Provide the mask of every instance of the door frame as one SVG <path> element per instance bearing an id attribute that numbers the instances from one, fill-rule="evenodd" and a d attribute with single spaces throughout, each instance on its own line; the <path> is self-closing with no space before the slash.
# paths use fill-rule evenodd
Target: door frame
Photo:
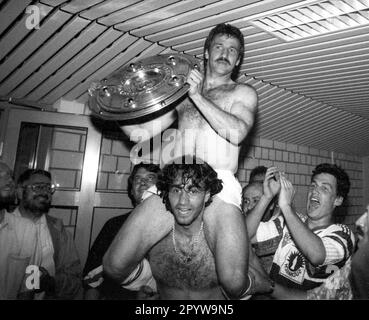
<path id="1" fill-rule="evenodd" d="M 40 124 L 83 128 L 87 129 L 86 143 L 82 171 L 80 191 L 56 191 L 53 197 L 52 205 L 75 205 L 78 209 L 75 237 L 75 242 L 83 265 L 85 261 L 88 253 L 93 213 L 95 202 L 95 194 L 98 171 L 101 140 L 101 132 L 92 124 L 90 116 L 75 114 L 55 112 L 18 109 L 14 108 L 9 110 L 7 125 L 2 153 L 3 159 L 10 166 L 14 168 L 21 124 L 23 122 L 39 123 Z"/>

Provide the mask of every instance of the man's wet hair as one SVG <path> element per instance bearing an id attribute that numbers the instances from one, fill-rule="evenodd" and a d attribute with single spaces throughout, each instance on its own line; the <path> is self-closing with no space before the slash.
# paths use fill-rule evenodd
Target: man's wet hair
<path id="1" fill-rule="evenodd" d="M 317 165 L 313 171 L 311 180 L 313 180 L 316 175 L 323 173 L 331 174 L 332 175 L 336 178 L 337 184 L 337 196 L 341 197 L 344 199 L 346 198 L 349 192 L 350 188 L 350 182 L 348 174 L 339 166 L 335 164 L 323 163 L 318 165 Z"/>
<path id="2" fill-rule="evenodd" d="M 18 177 L 17 181 L 17 185 L 22 185 L 24 182 L 29 180 L 32 176 L 37 175 L 42 175 L 50 179 L 51 181 L 51 173 L 48 171 L 41 169 L 27 169 Z"/>
<path id="3" fill-rule="evenodd" d="M 162 198 L 167 210 L 171 211 L 169 200 L 169 191 L 174 182 L 179 175 L 182 177 L 182 184 L 185 185 L 190 179 L 193 186 L 205 191 L 209 191 L 210 195 L 209 199 L 205 204 L 207 207 L 211 202 L 213 196 L 221 191 L 223 187 L 222 184 L 222 180 L 218 179 L 216 171 L 204 161 L 194 158 L 193 161 L 188 161 L 188 158 L 183 157 L 175 160 L 171 163 L 166 165 L 162 170 L 158 178 L 157 186 L 159 193 Z"/>
<path id="4" fill-rule="evenodd" d="M 140 168 L 142 168 L 149 172 L 151 172 L 157 174 L 161 171 L 159 166 L 155 164 L 149 163 L 139 162 L 141 163 L 136 164 L 133 168 L 128 179 L 128 195 L 130 199 L 135 206 L 136 202 L 136 201 L 132 193 L 132 189 L 134 178 L 137 172 Z"/>
<path id="5" fill-rule="evenodd" d="M 267 171 L 267 167 L 263 166 L 258 166 L 251 170 L 249 179 L 249 183 L 250 183 L 254 182 L 255 178 L 255 176 L 262 175 L 265 177 L 266 171 Z"/>
<path id="6" fill-rule="evenodd" d="M 236 79 L 240 68 L 241 67 L 244 55 L 244 37 L 241 31 L 236 27 L 230 24 L 221 23 L 221 24 L 216 25 L 209 33 L 205 41 L 204 50 L 204 57 L 205 61 L 204 65 L 206 69 L 206 65 L 205 52 L 208 51 L 209 53 L 211 44 L 216 36 L 219 35 L 227 35 L 235 38 L 238 39 L 238 40 L 240 44 L 239 53 L 238 57 L 240 62 L 239 62 L 238 66 L 236 66 L 232 72 L 231 78 L 234 80 Z"/>

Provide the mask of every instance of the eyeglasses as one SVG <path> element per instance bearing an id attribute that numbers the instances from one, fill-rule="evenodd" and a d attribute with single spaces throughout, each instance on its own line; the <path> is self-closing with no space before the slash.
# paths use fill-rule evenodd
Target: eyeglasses
<path id="1" fill-rule="evenodd" d="M 139 184 L 143 182 L 146 183 L 155 183 L 157 179 L 157 176 L 155 175 L 148 175 L 150 176 L 143 177 L 139 176 L 135 176 L 134 179 L 134 183 L 138 183 Z"/>
<path id="2" fill-rule="evenodd" d="M 46 192 L 53 194 L 55 191 L 56 190 L 55 185 L 45 184 L 40 184 L 42 183 L 38 184 L 27 185 L 24 187 L 30 188 L 33 192 L 37 193 Z"/>

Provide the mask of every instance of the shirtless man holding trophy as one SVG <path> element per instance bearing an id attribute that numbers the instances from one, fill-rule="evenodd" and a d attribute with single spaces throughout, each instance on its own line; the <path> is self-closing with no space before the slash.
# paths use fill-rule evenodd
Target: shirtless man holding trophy
<path id="1" fill-rule="evenodd" d="M 243 35 L 238 28 L 227 24 L 219 24 L 210 31 L 204 46 L 204 75 L 197 68 L 190 71 L 186 79 L 189 86 L 188 97 L 170 111 L 148 122 L 132 125 L 126 125 L 121 128 L 132 139 L 136 138 L 135 130 L 147 130 L 151 138 L 170 127 L 178 118 L 178 129 L 175 135 L 175 145 L 172 159 L 188 155 L 188 159 L 199 158 L 207 163 L 217 172 L 218 178 L 223 181 L 222 191 L 214 196 L 212 203 L 206 208 L 203 217 L 203 226 L 206 239 L 214 258 L 219 283 L 226 297 L 237 299 L 249 292 L 251 278 L 248 274 L 249 264 L 249 242 L 245 222 L 240 209 L 242 188 L 234 175 L 237 170 L 240 145 L 252 128 L 258 100 L 256 90 L 245 84 L 238 83 L 233 80 L 243 59 L 244 45 Z M 162 199 L 152 189 L 152 194 L 136 207 L 116 237 L 104 258 L 104 269 L 107 274 L 119 281 L 124 280 L 137 266 L 155 244 L 173 231 L 173 215 L 167 211 Z M 193 230 L 192 235 L 198 234 L 200 230 Z"/>

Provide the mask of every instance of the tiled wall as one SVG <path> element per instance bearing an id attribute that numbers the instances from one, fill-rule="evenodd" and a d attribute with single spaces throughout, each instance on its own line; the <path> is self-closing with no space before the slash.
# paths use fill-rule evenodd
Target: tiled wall
<path id="1" fill-rule="evenodd" d="M 369 194 L 364 196 L 365 190 L 369 190 L 369 181 L 365 180 L 364 173 L 369 177 L 369 158 L 365 159 L 356 156 L 338 153 L 332 153 L 328 150 L 319 150 L 315 148 L 255 137 L 251 142 L 244 144 L 240 154 L 239 169 L 237 173 L 238 178 L 243 186 L 246 185 L 251 171 L 254 167 L 259 165 L 270 166 L 276 166 L 281 170 L 285 172 L 296 188 L 296 193 L 294 201 L 296 208 L 299 212 L 305 212 L 306 208 L 307 191 L 310 181 L 312 171 L 316 165 L 325 162 L 338 164 L 348 173 L 351 183 L 351 189 L 348 198 L 338 212 L 338 219 L 351 226 L 358 217 L 364 212 L 366 199 L 369 199 Z M 87 107 L 84 110 L 86 114 L 91 114 Z"/>
<path id="2" fill-rule="evenodd" d="M 127 192 L 128 179 L 132 165 L 129 157 L 132 144 L 126 136 L 122 132 L 104 131 L 101 144 L 101 148 L 97 186 L 97 191 L 122 192 Z"/>
<path id="3" fill-rule="evenodd" d="M 300 212 L 305 213 L 307 193 L 312 171 L 316 165 L 325 162 L 331 163 L 333 161 L 344 168 L 350 176 L 351 188 L 348 199 L 344 207 L 338 211 L 338 218 L 349 225 L 353 223 L 363 211 L 363 163 L 361 158 L 349 155 L 333 153 L 326 150 L 319 150 L 314 148 L 260 138 L 254 138 L 250 143 L 243 146 L 240 157 L 239 168 L 237 175 L 242 185 L 246 185 L 251 171 L 255 167 L 259 165 L 270 166 L 277 166 L 280 170 L 285 172 L 296 188 L 296 193 L 294 201 L 296 209 Z M 121 131 L 104 131 L 101 146 L 101 151 L 97 187 L 97 191 L 104 192 L 120 192 L 127 198 L 127 182 L 132 166 L 130 155 L 133 145 Z M 77 132 L 66 129 L 57 129 L 54 134 L 53 149 L 50 166 L 53 176 L 66 188 L 78 188 L 80 179 L 80 171 L 82 167 L 83 154 L 85 143 L 85 137 L 81 132 Z"/>
<path id="4" fill-rule="evenodd" d="M 103 130 L 102 136 L 100 158 L 99 162 L 98 177 L 96 187 L 96 191 L 98 192 L 119 194 L 119 196 L 125 205 L 123 206 L 116 207 L 112 204 L 112 208 L 102 207 L 95 207 L 94 209 L 91 229 L 90 242 L 89 246 L 91 247 L 106 221 L 107 221 L 111 218 L 130 212 L 133 206 L 127 194 L 128 184 L 128 178 L 132 169 L 133 165 L 130 160 L 130 151 L 134 144 L 120 131 L 114 130 Z"/>
<path id="5" fill-rule="evenodd" d="M 299 212 L 304 213 L 306 206 L 307 193 L 312 171 L 316 165 L 325 162 L 332 163 L 332 159 L 338 165 L 345 169 L 350 178 L 351 186 L 349 196 L 344 207 L 338 211 L 338 217 L 350 226 L 363 212 L 363 168 L 362 159 L 359 157 L 337 153 L 332 153 L 326 150 L 319 150 L 314 148 L 265 139 L 259 138 L 255 138 L 249 144 L 244 146 L 241 151 L 239 168 L 237 175 L 243 187 L 247 183 L 251 170 L 258 165 L 263 165 L 267 167 L 274 166 L 278 167 L 281 171 L 285 172 L 296 188 L 296 194 L 294 200 L 295 207 Z"/>
<path id="6" fill-rule="evenodd" d="M 363 202 L 365 206 L 369 205 L 369 156 L 365 156 L 367 157 L 363 157 L 362 161 L 363 161 Z"/>
<path id="7" fill-rule="evenodd" d="M 244 146 L 241 151 L 239 166 L 237 174 L 242 186 L 246 185 L 251 171 L 255 167 L 259 165 L 270 166 L 277 166 L 281 171 L 285 172 L 296 188 L 296 194 L 294 200 L 295 207 L 299 212 L 304 213 L 306 209 L 306 204 L 307 194 L 312 172 L 316 165 L 325 162 L 332 163 L 332 160 L 346 170 L 350 178 L 351 183 L 351 187 L 348 199 L 342 207 L 338 211 L 338 221 L 351 225 L 363 212 L 363 168 L 362 159 L 359 157 L 338 153 L 332 153 L 326 150 L 319 150 L 314 148 L 260 138 L 254 138 L 250 144 Z M 114 136 L 108 134 L 103 137 L 98 186 L 99 190 L 126 192 L 127 180 L 131 167 L 129 156 L 130 149 L 133 145 L 126 138 Z"/>
<path id="8" fill-rule="evenodd" d="M 122 131 L 114 130 L 104 130 L 101 144 L 101 148 L 97 186 L 97 191 L 106 192 L 127 192 L 128 178 L 134 165 L 130 159 L 134 159 L 135 163 L 144 162 L 152 162 L 153 155 L 157 152 L 153 152 L 153 144 L 151 140 L 147 142 L 147 148 L 142 148 L 142 145 L 138 144 L 138 148 L 135 148 L 135 143 L 131 142 L 127 136 Z M 145 154 L 137 153 L 135 150 L 146 152 Z M 158 163 L 158 158 L 153 162 Z"/>

